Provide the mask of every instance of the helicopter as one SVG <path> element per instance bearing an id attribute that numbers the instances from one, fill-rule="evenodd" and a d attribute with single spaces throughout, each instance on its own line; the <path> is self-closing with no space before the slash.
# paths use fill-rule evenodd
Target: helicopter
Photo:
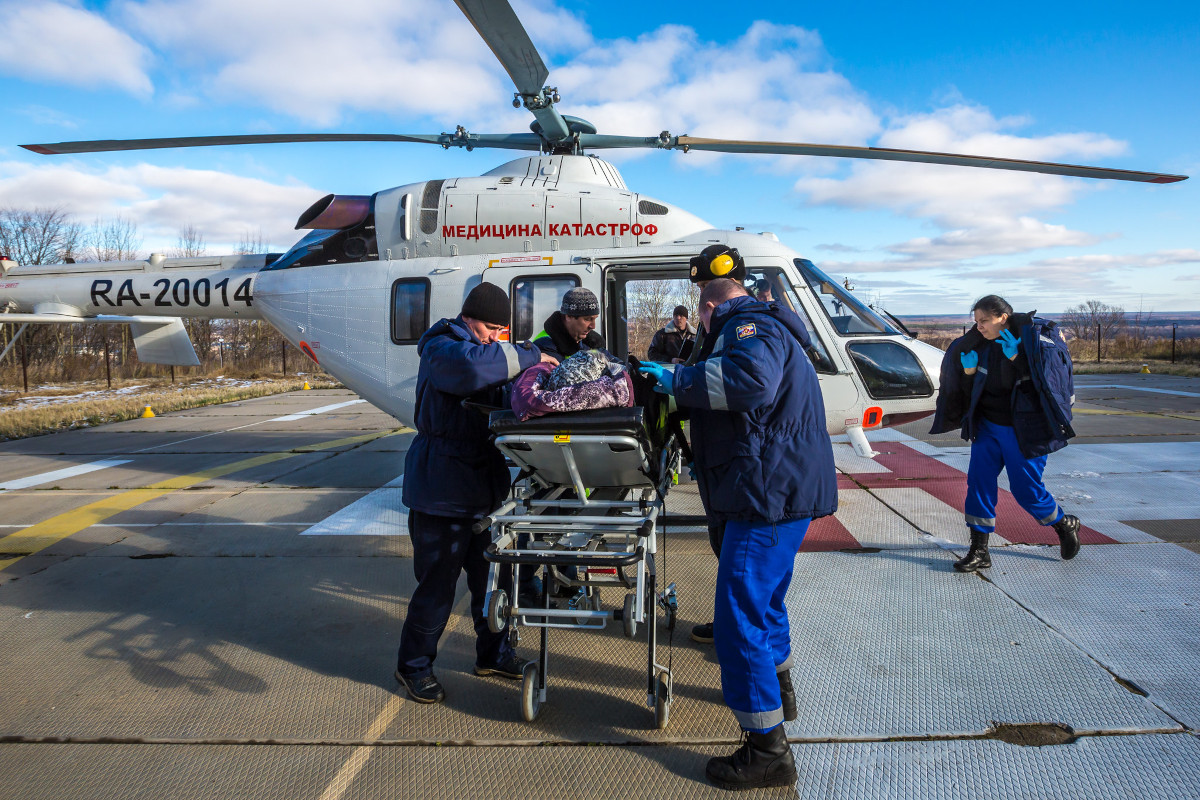
<path id="1" fill-rule="evenodd" d="M 617 357 L 631 355 L 634 298 L 654 281 L 687 281 L 689 259 L 711 243 L 736 247 L 746 261 L 748 287 L 767 281 L 773 297 L 798 312 L 810 331 L 830 435 L 846 433 L 859 456 L 874 455 L 864 431 L 902 424 L 933 413 L 943 351 L 913 337 L 896 319 L 869 306 L 771 233 L 720 230 L 681 207 L 630 189 L 616 168 L 593 151 L 639 149 L 873 159 L 1031 172 L 1098 179 L 1172 184 L 1187 176 L 992 157 L 871 147 L 703 138 L 662 132 L 648 136 L 606 135 L 585 119 L 559 113 L 562 98 L 532 40 L 508 0 L 454 0 L 513 81 L 512 104 L 533 114 L 528 132 L 491 134 L 458 129 L 436 134 L 269 134 L 85 141 L 21 145 L 43 155 L 286 142 L 397 142 L 454 148 L 514 150 L 530 153 L 475 177 L 429 179 L 362 195 L 326 195 L 300 214 L 295 227 L 306 232 L 286 253 L 170 259 L 158 253 L 140 261 L 29 265 L 0 260 L 0 323 L 98 322 L 130 325 L 140 361 L 191 367 L 199 362 L 182 323 L 183 318 L 263 319 L 333 377 L 406 425 L 413 424 L 419 337 L 439 318 L 456 316 L 468 291 L 483 280 L 504 287 L 512 302 L 511 342 L 532 338 L 568 289 L 582 285 L 602 301 L 598 327 Z"/>

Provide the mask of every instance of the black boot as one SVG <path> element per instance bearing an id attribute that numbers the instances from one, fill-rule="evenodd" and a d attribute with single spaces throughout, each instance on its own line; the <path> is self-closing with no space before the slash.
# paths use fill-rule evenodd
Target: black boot
<path id="1" fill-rule="evenodd" d="M 1065 515 L 1053 525 L 1060 541 L 1060 552 L 1062 560 L 1069 560 L 1075 557 L 1081 548 L 1078 534 L 1081 524 L 1080 520 L 1072 515 Z"/>
<path id="2" fill-rule="evenodd" d="M 989 534 L 971 531 L 971 541 L 970 548 L 966 556 L 954 563 L 954 568 L 961 572 L 973 572 L 979 569 L 992 567 L 988 547 Z"/>
<path id="3" fill-rule="evenodd" d="M 762 734 L 745 732 L 742 746 L 730 756 L 711 758 L 706 766 L 706 776 L 711 783 L 723 789 L 738 790 L 764 787 L 793 786 L 797 779 L 794 759 L 781 724 Z"/>
<path id="4" fill-rule="evenodd" d="M 777 672 L 777 676 L 779 681 L 780 693 L 785 721 L 794 721 L 797 717 L 797 711 L 795 691 L 793 686 L 789 669 L 785 669 Z"/>

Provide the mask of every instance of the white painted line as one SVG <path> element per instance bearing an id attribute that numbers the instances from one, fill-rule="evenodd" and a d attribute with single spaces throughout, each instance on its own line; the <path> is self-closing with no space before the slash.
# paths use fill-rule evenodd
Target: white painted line
<path id="1" fill-rule="evenodd" d="M 307 530 L 300 535 L 364 535 L 387 536 L 408 535 L 407 519 L 409 510 L 402 504 L 403 473 L 380 488 L 341 509 Z"/>
<path id="2" fill-rule="evenodd" d="M 1200 397 L 1200 393 L 1182 391 L 1180 390 L 1170 390 L 1136 386 L 1109 384 L 1099 385 L 1079 384 L 1075 386 L 1077 392 L 1082 389 L 1120 389 L 1187 397 Z"/>
<path id="3" fill-rule="evenodd" d="M 362 398 L 312 409 L 307 411 L 281 417 L 270 420 L 267 422 L 274 422 L 291 421 L 326 412 L 357 404 L 367 402 Z"/>
<path id="4" fill-rule="evenodd" d="M 129 463 L 130 459 L 108 459 L 82 465 L 78 465 L 66 468 L 0 483 L 0 492 L 22 489 L 53 482 L 64 479 L 127 463 Z"/>

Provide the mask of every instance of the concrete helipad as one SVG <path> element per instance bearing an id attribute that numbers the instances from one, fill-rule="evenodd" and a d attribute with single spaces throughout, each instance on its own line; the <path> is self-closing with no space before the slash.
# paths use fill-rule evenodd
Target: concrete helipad
<path id="1" fill-rule="evenodd" d="M 472 675 L 473 643 L 464 585 L 435 667 L 448 692 L 444 705 L 416 706 L 398 692 L 391 672 L 413 578 L 400 486 L 411 431 L 346 391 L 308 391 L 0 444 L 0 798 L 170 798 L 718 797 L 703 778 L 704 762 L 735 747 L 739 731 L 722 702 L 714 653 L 686 636 L 692 625 L 710 620 L 715 570 L 693 485 L 674 489 L 658 569 L 680 588 L 680 625 L 671 635 L 660 617 L 660 640 L 676 674 L 670 725 L 659 731 L 645 702 L 645 645 L 612 625 L 600 632 L 553 631 L 547 705 L 533 724 L 521 719 L 518 683 Z M 864 460 L 837 442 L 841 511 L 814 525 L 799 555 L 789 598 L 800 719 L 786 725 L 801 772 L 796 787 L 748 796 L 835 798 L 1200 798 L 1200 380 L 1140 375 L 1079 377 L 1076 441 L 1050 459 L 1046 482 L 1064 507 L 1085 521 L 1084 548 L 1074 561 L 1062 563 L 1050 536 L 1003 496 L 991 571 L 961 576 L 950 567 L 968 541 L 961 517 L 968 449 L 956 436 L 926 436 L 926 421 L 871 435 L 878 457 Z M 536 637 L 526 632 L 519 649 L 533 656 Z"/>

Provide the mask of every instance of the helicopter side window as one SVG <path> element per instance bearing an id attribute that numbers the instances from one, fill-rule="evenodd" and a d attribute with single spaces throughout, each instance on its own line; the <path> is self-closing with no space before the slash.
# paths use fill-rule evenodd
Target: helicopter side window
<path id="1" fill-rule="evenodd" d="M 512 325 L 510 339 L 515 342 L 530 340 L 542 330 L 542 325 L 551 314 L 559 309 L 563 297 L 567 291 L 580 285 L 579 277 L 571 275 L 521 277 L 514 280 L 510 292 L 513 304 Z"/>
<path id="2" fill-rule="evenodd" d="M 918 360 L 910 350 L 893 341 L 861 341 L 848 344 L 847 349 L 864 382 L 868 394 L 874 399 L 890 399 L 920 397 L 930 397 L 933 393 L 933 386 Z"/>
<path id="3" fill-rule="evenodd" d="M 846 289 L 826 275 L 807 259 L 796 259 L 795 263 L 835 328 L 841 335 L 899 335 L 900 332 L 855 297 Z"/>
<path id="4" fill-rule="evenodd" d="M 415 344 L 429 327 L 431 281 L 425 278 L 396 279 L 392 287 L 391 320 L 391 339 L 394 344 Z"/>

